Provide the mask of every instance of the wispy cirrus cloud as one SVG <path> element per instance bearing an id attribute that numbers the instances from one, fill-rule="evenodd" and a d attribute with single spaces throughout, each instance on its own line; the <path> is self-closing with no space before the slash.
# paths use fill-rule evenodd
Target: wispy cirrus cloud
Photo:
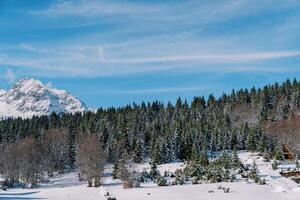
<path id="1" fill-rule="evenodd" d="M 31 45 L 23 43 L 22 43 L 18 45 L 18 48 L 29 51 L 37 52 L 41 53 L 45 53 L 49 52 L 45 49 L 37 48 Z"/>
<path id="2" fill-rule="evenodd" d="M 5 79 L 7 79 L 9 83 L 14 83 L 16 79 L 16 77 L 14 73 L 11 69 L 7 69 L 4 75 Z"/>
<path id="3" fill-rule="evenodd" d="M 195 18 L 195 16 L 203 16 L 203 18 L 198 18 L 193 20 L 197 20 L 198 22 L 221 21 L 240 15 L 247 15 L 250 13 L 255 13 L 269 6 L 269 8 L 276 8 L 276 5 L 272 5 L 275 0 L 258 1 L 260 0 L 245 0 L 233 1 L 229 0 L 219 1 L 197 1 L 195 0 L 182 2 L 179 4 L 175 2 L 161 2 L 157 3 L 144 1 L 145 2 L 116 1 L 97 0 L 71 0 L 67 1 L 56 1 L 47 8 L 43 10 L 31 11 L 31 14 L 51 16 L 53 17 L 72 16 L 92 17 L 97 16 L 110 16 L 127 15 L 131 17 L 140 17 L 144 20 L 149 17 L 149 20 L 157 20 L 158 17 L 163 22 L 164 20 L 171 21 L 191 19 Z M 295 0 L 289 0 L 284 3 L 287 6 L 295 2 Z"/>
<path id="4" fill-rule="evenodd" d="M 216 72 L 229 72 L 237 69 L 238 64 L 240 71 L 250 70 L 246 66 L 252 65 L 251 71 L 267 71 L 271 66 L 267 66 L 269 62 L 277 61 L 283 59 L 297 59 L 300 55 L 298 48 L 289 48 L 283 43 L 275 45 L 279 34 L 273 34 L 274 30 L 280 33 L 281 38 L 287 28 L 278 29 L 278 24 L 274 23 L 265 28 L 266 24 L 257 24 L 250 26 L 244 25 L 240 27 L 240 20 L 263 15 L 264 12 L 271 12 L 293 7 L 297 2 L 293 0 L 289 0 L 284 4 L 274 4 L 273 0 L 261 1 L 257 0 L 223 1 L 199 1 L 195 0 L 182 2 L 150 2 L 78 0 L 62 1 L 51 2 L 47 8 L 29 11 L 31 16 L 57 22 L 52 24 L 75 29 L 74 36 L 67 37 L 57 40 L 37 42 L 33 45 L 29 42 L 23 42 L 18 44 L 17 48 L 21 49 L 22 53 L 17 55 L 4 53 L 0 64 L 16 66 L 27 70 L 34 69 L 31 73 L 46 76 L 84 76 L 88 77 L 122 75 L 137 73 L 157 72 L 170 70 L 189 71 L 209 70 Z M 81 30 L 75 28 L 92 24 L 108 25 L 108 32 L 101 27 L 95 30 L 91 28 L 91 32 L 78 34 Z M 257 63 L 267 63 L 263 68 Z M 237 26 L 231 24 L 236 22 Z M 293 21 L 296 27 L 297 22 Z"/>
<path id="5" fill-rule="evenodd" d="M 147 51 L 140 57 L 123 58 L 127 55 L 120 55 L 115 52 L 109 54 L 110 50 L 99 46 L 92 46 L 89 48 L 62 48 L 44 50 L 27 44 L 25 49 L 23 44 L 20 48 L 39 53 L 35 56 L 27 57 L 12 57 L 8 56 L 4 57 L 0 60 L 0 65 L 8 65 L 15 66 L 30 70 L 34 69 L 35 73 L 44 74 L 44 76 L 84 76 L 89 77 L 106 76 L 123 75 L 137 73 L 156 72 L 170 70 L 181 70 L 185 71 L 192 70 L 201 70 L 210 71 L 229 72 L 233 70 L 230 64 L 239 65 L 237 71 L 249 70 L 249 64 L 255 65 L 256 62 L 269 61 L 294 57 L 300 57 L 300 51 L 259 52 L 249 53 L 200 53 L 197 54 L 193 53 L 187 54 L 174 52 L 170 55 L 163 55 L 166 52 L 162 52 L 155 56 L 147 57 Z M 252 71 L 262 71 L 261 66 L 251 68 Z M 265 72 L 269 67 L 264 67 Z M 39 55 L 42 51 L 44 56 Z M 155 50 L 157 54 L 158 49 Z"/>
<path id="6" fill-rule="evenodd" d="M 32 76 L 54 84 L 59 87 L 80 93 L 83 99 L 93 96 L 94 105 L 104 103 L 108 105 L 141 100 L 142 96 L 146 98 L 173 99 L 179 95 L 192 97 L 198 90 L 202 94 L 213 92 L 219 94 L 232 88 L 248 87 L 254 84 L 261 85 L 299 75 L 300 50 L 299 19 L 300 2 L 296 0 L 286 0 L 281 2 L 274 0 L 221 0 L 157 1 L 145 0 L 141 1 L 123 0 L 57 0 L 53 1 L 29 1 L 25 3 L 5 3 L 1 15 L 2 22 L 0 28 L 0 61 L 1 85 L 7 87 L 14 78 L 21 78 L 25 76 Z"/>
<path id="7" fill-rule="evenodd" d="M 0 80 L 4 81 L 10 84 L 14 83 L 16 79 L 16 75 L 15 74 L 11 68 L 7 68 L 1 69 L 0 67 Z"/>
<path id="8" fill-rule="evenodd" d="M 123 90 L 107 90 L 109 91 L 102 90 L 101 92 L 105 93 L 124 94 L 144 94 L 163 93 L 168 93 L 185 92 L 189 92 L 202 91 L 209 88 L 202 86 L 204 87 L 194 86 L 187 86 L 185 87 L 172 87 L 154 88 L 137 89 Z"/>
<path id="9" fill-rule="evenodd" d="M 130 14 L 130 15 L 138 13 L 153 12 L 160 10 L 160 7 L 153 6 L 148 6 L 141 4 L 132 3 L 126 2 L 119 2 L 91 0 L 74 0 L 72 1 L 60 1 L 53 3 L 50 7 L 45 10 L 39 11 L 33 11 L 32 14 L 48 15 L 55 17 L 67 15 L 75 15 L 87 17 L 94 16 L 105 15 L 126 14 Z"/>
<path id="10" fill-rule="evenodd" d="M 266 52 L 246 53 L 224 54 L 206 54 L 184 55 L 179 55 L 165 56 L 138 58 L 127 59 L 105 60 L 102 62 L 106 63 L 125 64 L 143 64 L 147 63 L 168 62 L 186 62 L 191 61 L 202 62 L 212 64 L 218 63 L 222 63 L 227 64 L 225 63 L 246 62 L 251 62 L 267 60 L 285 58 L 292 57 L 296 57 L 300 56 L 300 51 L 287 51 L 285 52 Z"/>

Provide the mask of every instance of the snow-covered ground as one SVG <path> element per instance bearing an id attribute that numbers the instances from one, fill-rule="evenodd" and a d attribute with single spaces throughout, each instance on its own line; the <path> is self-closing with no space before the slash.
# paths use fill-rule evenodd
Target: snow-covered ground
<path id="1" fill-rule="evenodd" d="M 53 179 L 47 184 L 43 184 L 40 188 L 34 189 L 10 189 L 7 191 L 0 191 L 0 200 L 20 200 L 29 199 L 27 200 L 36 199 L 62 200 L 104 200 L 103 191 L 99 188 L 88 188 L 86 182 L 79 182 L 77 173 L 74 172 L 60 175 Z"/>
<path id="2" fill-rule="evenodd" d="M 185 168 L 186 164 L 183 162 L 174 162 L 176 163 L 172 163 L 160 165 L 157 166 L 158 171 L 159 171 L 163 176 L 164 172 L 168 172 L 175 173 L 175 172 L 177 169 L 181 169 Z M 148 161 L 147 163 L 135 165 L 134 167 L 136 171 L 142 172 L 145 168 L 149 173 L 151 167 Z"/>
<path id="3" fill-rule="evenodd" d="M 284 168 L 293 167 L 292 165 L 284 166 L 282 166 L 276 170 L 273 170 L 270 162 L 264 162 L 264 160 L 262 156 L 258 156 L 258 155 L 259 154 L 255 153 L 243 152 L 245 153 L 240 153 L 239 156 L 242 162 L 245 164 L 253 165 L 255 163 L 257 167 L 259 177 L 263 178 L 265 179 L 267 184 L 271 186 L 273 191 L 278 192 L 295 192 L 300 191 L 300 185 L 298 184 L 294 181 L 288 178 L 286 178 L 280 175 L 280 171 Z M 300 193 L 298 195 L 299 195 L 298 199 L 300 199 Z"/>
<path id="4" fill-rule="evenodd" d="M 283 177 L 279 174 L 280 170 L 273 171 L 270 163 L 265 163 L 261 157 L 256 154 L 243 152 L 238 154 L 244 164 L 250 164 L 256 163 L 259 174 L 259 176 L 266 179 L 268 185 L 260 185 L 253 183 L 247 183 L 241 180 L 233 183 L 226 183 L 204 184 L 195 185 L 189 184 L 179 186 L 159 187 L 152 183 L 142 184 L 141 188 L 127 189 L 123 189 L 120 181 L 116 180 L 112 180 L 111 173 L 111 167 L 107 167 L 103 181 L 104 186 L 99 188 L 88 188 L 86 182 L 79 182 L 76 172 L 67 173 L 63 175 L 59 175 L 54 178 L 47 184 L 42 184 L 40 188 L 36 189 L 10 189 L 5 192 L 0 190 L 0 199 L 8 200 L 37 199 L 66 200 L 105 200 L 104 194 L 108 192 L 119 200 L 158 200 L 162 199 L 183 200 L 195 200 L 199 199 L 212 200 L 220 199 L 225 200 L 264 200 L 268 199 L 277 200 L 300 200 L 300 186 L 291 180 Z M 177 169 L 184 167 L 184 163 L 175 163 L 157 166 L 162 174 L 166 171 L 173 172 Z M 219 185 L 230 188 L 230 192 L 226 193 L 217 189 Z M 136 166 L 136 169 L 141 170 L 145 168 L 150 169 L 148 164 Z"/>
<path id="5" fill-rule="evenodd" d="M 122 190 L 120 186 L 111 187 L 110 192 L 120 200 L 157 200 L 161 199 L 182 200 L 203 200 L 201 199 L 210 200 L 220 200 L 218 199 L 227 200 L 264 200 L 268 199 L 277 200 L 299 200 L 300 193 L 276 193 L 271 191 L 268 185 L 263 186 L 255 184 L 247 184 L 243 182 L 234 182 L 236 183 L 231 183 L 191 185 L 174 186 L 166 187 L 159 187 L 151 185 L 148 185 L 141 188 L 137 188 L 128 190 Z M 221 185 L 225 187 L 230 187 L 230 193 L 224 193 L 223 190 L 217 190 L 218 185 Z M 208 193 L 211 189 L 214 193 Z"/>

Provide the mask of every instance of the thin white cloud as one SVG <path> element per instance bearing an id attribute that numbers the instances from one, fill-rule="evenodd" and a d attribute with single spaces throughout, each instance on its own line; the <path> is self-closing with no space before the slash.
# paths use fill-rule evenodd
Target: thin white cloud
<path id="1" fill-rule="evenodd" d="M 9 68 L 8 68 L 5 73 L 4 76 L 4 77 L 10 84 L 15 82 L 16 78 L 16 77 L 13 71 Z"/>
<path id="2" fill-rule="evenodd" d="M 279 3 L 275 4 L 273 0 L 207 1 L 200 1 L 196 0 L 180 2 L 159 2 L 153 3 L 125 1 L 79 0 L 61 1 L 54 1 L 47 9 L 30 12 L 43 20 L 51 20 L 53 26 L 68 27 L 76 27 L 105 22 L 103 27 L 109 30 L 94 30 L 89 33 L 84 32 L 55 40 L 38 42 L 34 41 L 33 45 L 26 42 L 20 44 L 18 48 L 29 51 L 18 55 L 8 54 L 0 59 L 0 65 L 12 65 L 28 69 L 31 74 L 38 73 L 43 76 L 85 76 L 89 77 L 121 75 L 137 73 L 156 72 L 166 70 L 177 70 L 186 71 L 207 70 L 216 71 L 220 73 L 234 70 L 245 71 L 261 71 L 260 67 L 244 67 L 249 65 L 253 66 L 259 62 L 267 62 L 285 58 L 296 58 L 300 56 L 300 51 L 294 46 L 290 48 L 283 44 L 277 46 L 273 45 L 278 41 L 273 32 L 275 24 L 266 27 L 259 24 L 248 27 L 244 31 L 244 26 L 229 31 L 225 28 L 224 32 L 218 33 L 220 22 L 228 21 L 232 19 L 245 20 L 241 18 L 247 16 L 252 17 L 257 13 L 289 7 L 296 0 L 290 0 L 283 5 Z M 234 68 L 227 66 L 232 64 L 241 66 Z M 268 66 L 264 66 L 264 72 L 272 68 Z M 280 35 L 283 35 L 288 28 L 284 28 Z M 298 27 L 296 19 L 294 27 Z M 297 35 L 297 30 L 292 32 Z M 58 18 L 53 20 L 53 16 Z"/>
<path id="3" fill-rule="evenodd" d="M 262 70 L 259 66 L 249 68 L 247 64 L 255 65 L 256 62 L 280 59 L 300 56 L 300 51 L 268 52 L 245 53 L 219 54 L 178 55 L 137 58 L 131 58 L 125 59 L 117 57 L 109 57 L 104 55 L 102 48 L 96 48 L 93 54 L 89 49 L 87 52 L 68 52 L 46 55 L 42 58 L 38 56 L 31 58 L 13 58 L 7 57 L 0 59 L 0 65 L 10 65 L 24 68 L 32 71 L 32 73 L 36 73 L 45 74 L 42 76 L 82 76 L 91 77 L 104 76 L 123 75 L 137 73 L 155 72 L 169 70 L 179 70 L 183 71 L 196 70 L 206 70 L 222 72 L 241 71 L 256 71 L 258 72 Z M 221 65 L 231 65 L 229 64 L 240 65 L 240 66 L 234 68 Z M 266 66 L 263 70 L 266 71 L 271 69 Z"/>
<path id="4" fill-rule="evenodd" d="M 49 50 L 34 47 L 34 46 L 27 44 L 22 43 L 17 46 L 21 49 L 34 52 L 43 53 L 47 53 L 48 51 Z"/>
<path id="5" fill-rule="evenodd" d="M 183 92 L 200 91 L 207 89 L 207 87 L 188 86 L 187 86 L 185 87 L 174 87 L 156 88 L 136 89 L 128 90 L 112 90 L 106 91 L 109 93 L 126 94 L 143 94 L 160 93 L 166 93 Z M 102 90 L 102 92 L 106 92 L 105 91 Z"/>
<path id="6" fill-rule="evenodd" d="M 233 73 L 237 72 L 237 73 L 241 72 L 245 72 L 262 73 L 278 73 L 291 72 L 295 72 L 300 71 L 300 69 L 291 67 L 271 66 L 268 67 L 264 66 L 236 66 L 234 67 L 228 67 L 225 72 L 226 73 Z"/>
<path id="7" fill-rule="evenodd" d="M 152 5 L 150 6 L 146 6 L 125 2 L 118 2 L 120 3 L 110 1 L 88 0 L 75 0 L 71 1 L 59 1 L 51 5 L 48 9 L 41 11 L 35 11 L 31 13 L 53 16 L 75 15 L 87 17 L 92 16 L 100 15 L 131 14 L 140 13 L 153 12 L 159 9 Z"/>
<path id="8" fill-rule="evenodd" d="M 109 17 L 105 20 L 113 19 L 111 20 L 120 19 L 129 22 L 133 20 L 143 20 L 162 23 L 165 22 L 169 23 L 172 22 L 185 22 L 186 24 L 195 23 L 204 23 L 217 21 L 218 22 L 238 16 L 243 16 L 257 12 L 264 9 L 274 7 L 274 2 L 271 0 L 259 1 L 261 0 L 245 0 L 233 1 L 229 0 L 219 1 L 200 1 L 198 0 L 186 1 L 178 3 L 174 2 L 168 3 L 162 1 L 158 3 L 119 1 L 97 0 L 62 0 L 52 3 L 46 10 L 30 11 L 31 14 L 54 17 L 74 16 L 83 17 L 95 17 L 97 21 L 99 16 Z M 87 22 L 79 22 L 78 27 Z"/>
<path id="9" fill-rule="evenodd" d="M 267 60 L 274 59 L 293 57 L 297 57 L 300 56 L 300 51 L 292 51 L 290 52 L 261 52 L 257 53 L 231 54 L 210 54 L 188 55 L 184 55 L 166 56 L 146 58 L 140 58 L 113 60 L 107 60 L 103 61 L 106 63 L 125 64 L 123 63 L 130 64 L 143 64 L 147 63 L 166 62 L 192 61 L 200 61 L 213 64 L 214 63 L 222 63 L 245 62 L 250 62 Z"/>

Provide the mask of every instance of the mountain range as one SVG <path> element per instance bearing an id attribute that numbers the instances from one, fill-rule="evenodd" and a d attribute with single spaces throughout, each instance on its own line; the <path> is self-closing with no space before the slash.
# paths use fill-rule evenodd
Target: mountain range
<path id="1" fill-rule="evenodd" d="M 29 118 L 35 116 L 49 115 L 53 112 L 58 114 L 63 113 L 71 113 L 87 111 L 88 110 L 88 106 L 80 100 L 72 95 L 68 92 L 64 90 L 59 90 L 47 85 L 48 84 L 44 85 L 41 81 L 30 78 L 26 78 L 17 82 L 13 85 L 11 89 L 7 90 L 0 89 L 0 118 L 7 118 L 11 117 L 16 118 L 16 117 Z"/>

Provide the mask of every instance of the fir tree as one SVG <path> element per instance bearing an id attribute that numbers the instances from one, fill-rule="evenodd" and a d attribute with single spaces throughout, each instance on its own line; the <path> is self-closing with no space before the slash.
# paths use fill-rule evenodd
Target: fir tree
<path id="1" fill-rule="evenodd" d="M 284 160 L 284 157 L 282 147 L 281 145 L 277 145 L 276 149 L 275 150 L 275 159 L 278 160 Z"/>
<path id="2" fill-rule="evenodd" d="M 248 132 L 247 143 L 247 150 L 254 152 L 256 149 L 256 141 L 257 143 L 256 138 L 256 130 L 251 130 L 249 134 Z"/>
<path id="3" fill-rule="evenodd" d="M 238 149 L 234 148 L 232 156 L 232 162 L 235 167 L 238 167 L 239 163 L 239 158 L 238 157 L 237 150 Z"/>
<path id="4" fill-rule="evenodd" d="M 137 142 L 135 146 L 134 152 L 134 156 L 133 158 L 135 163 L 141 163 L 143 158 L 142 149 L 141 143 L 139 142 Z"/>
<path id="5" fill-rule="evenodd" d="M 150 174 L 151 179 L 153 179 L 153 180 L 157 178 L 159 175 L 160 177 L 160 174 L 158 170 L 157 171 L 157 166 L 155 162 L 151 162 L 150 165 L 151 163 L 150 171 L 149 176 Z"/>
<path id="6" fill-rule="evenodd" d="M 204 167 L 208 166 L 209 164 L 208 156 L 207 155 L 206 151 L 202 150 L 204 151 L 201 151 L 199 159 L 199 164 Z"/>
<path id="7" fill-rule="evenodd" d="M 198 149 L 197 149 L 195 144 L 193 144 L 192 149 L 192 153 L 190 158 L 192 161 L 196 161 L 200 158 L 199 157 Z"/>

